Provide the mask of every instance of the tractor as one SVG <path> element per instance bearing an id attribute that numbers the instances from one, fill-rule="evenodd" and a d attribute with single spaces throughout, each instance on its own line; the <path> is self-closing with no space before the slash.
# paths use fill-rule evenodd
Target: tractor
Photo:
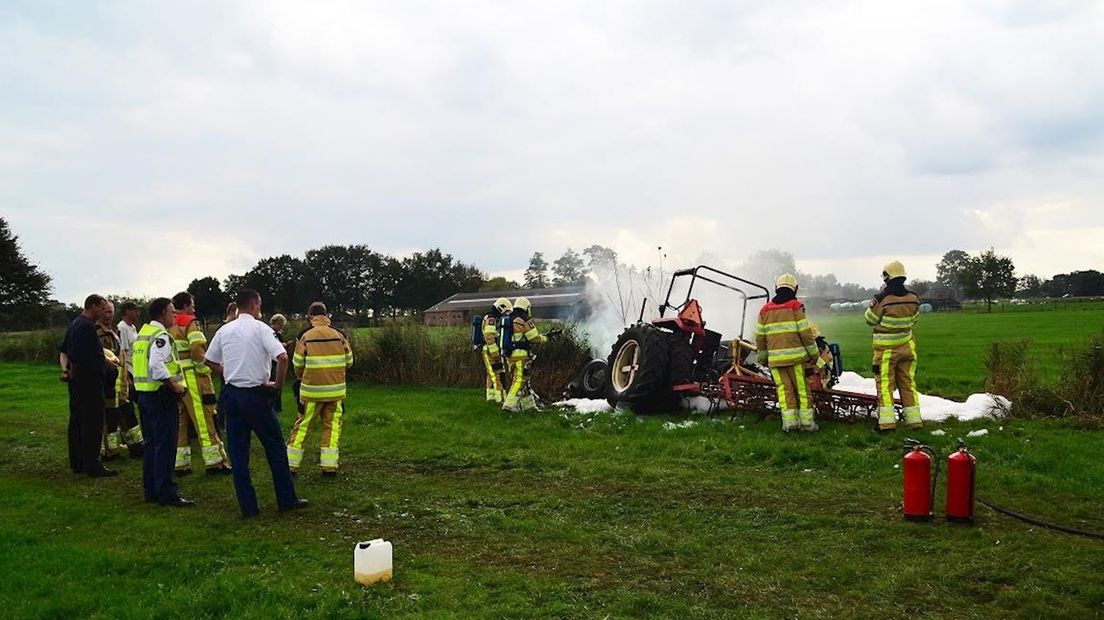
<path id="1" fill-rule="evenodd" d="M 778 411 L 776 390 L 768 370 L 756 363 L 756 345 L 744 337 L 748 302 L 768 299 L 771 293 L 766 287 L 707 265 L 700 265 L 673 273 L 666 298 L 659 308 L 659 317 L 647 322 L 643 321 L 643 309 L 637 322 L 624 330 L 616 340 L 606 360 L 594 359 L 582 369 L 568 387 L 567 396 L 605 399 L 615 407 L 627 407 L 637 413 L 667 412 L 677 409 L 685 398 L 701 396 L 708 399 L 710 414 L 723 409 L 755 412 L 765 416 Z M 878 404 L 875 396 L 833 389 L 843 367 L 838 345 L 831 344 L 836 361 L 830 367 L 811 373 L 810 381 L 819 418 L 865 419 L 876 415 Z M 727 341 L 719 332 L 707 329 L 702 306 L 693 296 L 695 287 L 700 282 L 725 289 L 737 295 L 741 307 L 740 331 L 736 338 Z M 672 303 L 676 283 L 689 277 L 685 299 Z"/>

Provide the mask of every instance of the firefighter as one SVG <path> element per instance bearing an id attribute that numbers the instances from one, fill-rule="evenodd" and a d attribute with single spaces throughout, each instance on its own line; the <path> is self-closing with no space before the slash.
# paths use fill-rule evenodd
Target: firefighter
<path id="1" fill-rule="evenodd" d="M 174 324 L 167 331 L 172 338 L 187 389 L 187 395 L 181 399 L 175 466 L 177 476 L 190 474 L 192 457 L 189 425 L 194 428 L 208 474 L 228 474 L 232 471 L 215 422 L 216 400 L 210 369 L 206 364 L 207 339 L 195 314 L 194 298 L 190 293 L 182 292 L 173 297 L 173 304 L 177 311 Z"/>
<path id="2" fill-rule="evenodd" d="M 776 280 L 775 296 L 760 310 L 757 327 L 757 348 L 760 362 L 769 367 L 776 387 L 782 418 L 782 429 L 786 432 L 797 429 L 814 432 L 818 428 L 814 420 L 810 388 L 804 365 L 816 362 L 818 351 L 811 325 L 805 315 L 804 305 L 796 298 L 798 286 L 795 276 L 785 273 Z"/>
<path id="3" fill-rule="evenodd" d="M 511 338 L 509 362 L 513 372 L 512 383 L 503 403 L 503 410 L 517 412 L 536 409 L 536 403 L 529 384 L 532 364 L 534 356 L 531 350 L 533 344 L 544 344 L 549 338 L 539 332 L 532 321 L 531 304 L 527 298 L 519 297 L 514 302 L 510 313 L 512 329 L 503 331 L 502 338 Z"/>
<path id="4" fill-rule="evenodd" d="M 507 299 L 503 297 L 495 301 L 488 314 L 484 315 L 482 328 L 484 341 L 482 349 L 482 355 L 487 373 L 486 384 L 486 400 L 490 402 L 503 403 L 505 396 L 505 388 L 504 384 L 505 370 L 500 348 L 497 343 L 499 320 L 513 311 L 513 304 Z"/>
<path id="5" fill-rule="evenodd" d="M 339 444 L 346 391 L 346 370 L 353 365 L 353 354 L 348 340 L 343 333 L 331 326 L 326 307 L 322 302 L 313 302 L 308 310 L 310 327 L 302 332 L 296 344 L 293 359 L 294 372 L 300 382 L 299 397 L 303 406 L 288 436 L 287 455 L 291 472 L 297 472 L 303 457 L 303 444 L 315 420 L 321 420 L 320 466 L 324 477 L 336 477 L 339 463 Z"/>
<path id="6" fill-rule="evenodd" d="M 817 378 L 817 382 L 811 383 L 815 387 L 830 389 L 834 384 L 833 367 L 834 357 L 826 339 L 820 332 L 818 327 L 813 321 L 809 321 L 810 329 L 818 351 L 817 357 L 806 364 L 806 370 L 808 374 Z"/>
<path id="7" fill-rule="evenodd" d="M 105 352 L 105 358 L 113 368 L 108 374 L 110 378 L 109 385 L 105 385 L 105 426 L 103 444 L 103 460 L 113 460 L 121 455 L 125 446 L 131 455 L 141 454 L 142 440 L 141 431 L 130 400 L 130 382 L 127 370 L 128 360 L 119 335 L 113 327 L 114 305 L 108 300 L 100 320 L 96 325 L 96 333 Z"/>
<path id="8" fill-rule="evenodd" d="M 906 424 L 911 429 L 918 429 L 923 426 L 915 384 L 915 371 L 917 359 L 915 339 L 911 330 L 919 318 L 920 298 L 905 287 L 906 275 L 905 267 L 898 261 L 892 261 L 883 268 L 882 277 L 885 284 L 881 292 L 872 299 L 865 313 L 865 322 L 873 328 L 873 357 L 872 370 L 876 380 L 879 403 L 878 430 L 887 431 L 895 429 L 897 418 L 893 397 L 895 389 L 899 392 Z"/>

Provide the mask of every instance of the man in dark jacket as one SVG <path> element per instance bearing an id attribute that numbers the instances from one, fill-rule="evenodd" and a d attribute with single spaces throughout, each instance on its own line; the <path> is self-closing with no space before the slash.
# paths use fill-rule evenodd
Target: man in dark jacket
<path id="1" fill-rule="evenodd" d="M 74 473 L 83 473 L 92 478 L 115 476 L 118 472 L 104 467 L 100 460 L 100 448 L 103 435 L 105 417 L 104 387 L 106 378 L 107 366 L 102 346 L 96 332 L 96 324 L 101 318 L 108 300 L 96 293 L 86 297 L 83 313 L 72 320 L 59 351 L 59 361 L 62 367 L 62 379 L 68 386 L 70 405 L 70 415 L 68 429 L 69 466 Z"/>

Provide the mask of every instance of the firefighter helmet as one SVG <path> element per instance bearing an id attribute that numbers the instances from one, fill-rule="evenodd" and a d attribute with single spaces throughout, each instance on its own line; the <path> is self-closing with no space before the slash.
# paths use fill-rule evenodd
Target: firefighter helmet
<path id="1" fill-rule="evenodd" d="M 507 298 L 501 297 L 494 302 L 493 307 L 499 311 L 503 315 L 509 314 L 513 310 L 513 305 Z"/>
<path id="2" fill-rule="evenodd" d="M 798 285 L 795 276 L 787 273 L 782 275 L 777 278 L 775 285 L 776 290 L 780 288 L 788 288 L 794 291 L 797 291 Z"/>
<path id="3" fill-rule="evenodd" d="M 527 298 L 523 297 L 519 297 L 514 301 L 513 308 L 523 311 L 527 315 L 531 315 L 531 302 Z"/>
<path id="4" fill-rule="evenodd" d="M 814 339 L 819 337 L 822 335 L 817 325 L 813 321 L 809 321 L 809 323 L 811 334 Z"/>
<path id="5" fill-rule="evenodd" d="M 896 260 L 884 265 L 882 275 L 884 281 L 886 281 L 901 277 L 906 277 L 906 271 L 904 265 L 899 261 Z"/>

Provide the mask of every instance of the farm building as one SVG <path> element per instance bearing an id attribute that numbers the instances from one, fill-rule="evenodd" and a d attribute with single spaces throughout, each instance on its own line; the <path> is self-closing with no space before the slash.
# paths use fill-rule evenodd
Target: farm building
<path id="1" fill-rule="evenodd" d="M 527 297 L 532 304 L 534 316 L 539 319 L 577 320 L 590 315 L 590 307 L 586 299 L 585 287 L 567 287 L 467 293 L 460 293 L 441 301 L 425 311 L 423 320 L 427 326 L 461 326 L 469 324 L 473 314 L 484 314 L 494 301 L 500 297 L 506 297 L 512 301 L 518 297 Z"/>

